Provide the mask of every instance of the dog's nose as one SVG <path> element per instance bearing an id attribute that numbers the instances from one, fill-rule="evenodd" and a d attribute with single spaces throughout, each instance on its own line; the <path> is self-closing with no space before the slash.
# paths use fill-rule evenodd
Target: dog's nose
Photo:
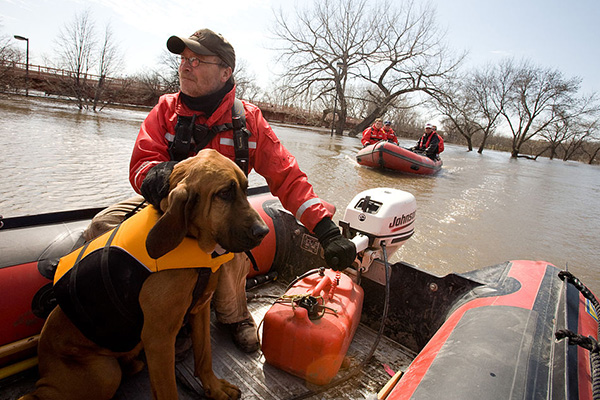
<path id="1" fill-rule="evenodd" d="M 269 232 L 270 231 L 267 225 L 263 223 L 255 223 L 252 227 L 251 232 L 253 237 L 258 240 L 262 240 Z"/>

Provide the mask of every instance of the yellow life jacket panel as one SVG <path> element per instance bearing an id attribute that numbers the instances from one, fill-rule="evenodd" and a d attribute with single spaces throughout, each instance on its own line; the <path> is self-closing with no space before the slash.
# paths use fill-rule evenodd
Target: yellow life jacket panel
<path id="1" fill-rule="evenodd" d="M 202 293 L 211 273 L 215 271 L 224 263 L 232 259 L 234 254 L 210 255 L 200 249 L 196 239 L 186 237 L 176 249 L 157 259 L 152 259 L 148 254 L 145 247 L 146 236 L 159 218 L 159 214 L 153 206 L 148 206 L 113 229 L 62 258 L 59 263 L 54 280 L 54 290 L 58 303 L 63 311 L 85 336 L 100 346 L 118 352 L 130 351 L 139 343 L 143 321 L 143 316 L 138 297 L 146 278 L 152 273 L 171 269 L 192 268 L 198 271 L 198 282 L 194 292 L 197 296 Z"/>

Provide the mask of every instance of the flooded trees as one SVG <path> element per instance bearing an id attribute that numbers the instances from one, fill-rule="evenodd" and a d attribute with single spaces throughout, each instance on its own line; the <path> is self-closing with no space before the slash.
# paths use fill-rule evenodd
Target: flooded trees
<path id="1" fill-rule="evenodd" d="M 335 133 L 341 134 L 347 114 L 347 88 L 353 87 L 368 91 L 369 96 L 360 99 L 369 103 L 361 122 L 349 134 L 355 136 L 390 108 L 399 99 L 412 93 L 434 91 L 439 80 L 457 68 L 462 57 L 453 57 L 443 42 L 444 35 L 437 27 L 434 10 L 428 6 L 419 9 L 412 1 L 404 2 L 397 8 L 386 2 L 368 2 L 364 0 L 325 0 L 315 2 L 305 9 L 297 9 L 295 18 L 290 18 L 279 11 L 273 32 L 282 44 L 279 49 L 284 67 L 283 82 L 291 91 L 292 95 L 300 96 L 310 91 L 325 109 L 336 102 L 341 110 Z"/>
<path id="2" fill-rule="evenodd" d="M 0 35 L 0 90 L 8 90 L 10 87 L 15 89 L 20 86 L 18 82 L 19 78 L 15 72 L 15 64 L 21 62 L 24 57 L 22 55 L 18 49 L 12 43 L 14 39 L 7 35 Z"/>
<path id="3" fill-rule="evenodd" d="M 114 74 L 122 61 L 122 57 L 114 40 L 109 26 L 107 26 L 102 41 L 98 42 L 93 21 L 90 16 L 89 9 L 75 16 L 73 20 L 61 29 L 57 42 L 57 52 L 60 66 L 68 71 L 71 79 L 64 88 L 57 88 L 58 91 L 68 90 L 80 110 L 91 107 L 96 110 L 102 100 L 102 95 L 106 90 L 108 85 L 107 78 L 110 74 Z"/>
<path id="4" fill-rule="evenodd" d="M 103 99 L 103 96 L 106 91 L 107 85 L 106 79 L 117 72 L 121 68 L 123 61 L 118 48 L 110 25 L 105 26 L 104 37 L 100 44 L 99 49 L 97 65 L 99 78 L 95 86 L 93 102 L 92 107 L 94 111 L 101 109 L 109 103 L 110 99 Z"/>
<path id="5" fill-rule="evenodd" d="M 463 75 L 447 79 L 445 85 L 440 88 L 439 92 L 431 93 L 431 106 L 443 116 L 445 126 L 450 130 L 455 131 L 463 137 L 467 143 L 468 151 L 473 151 L 473 139 L 476 134 L 480 134 L 481 139 L 477 153 L 482 153 L 486 145 L 487 139 L 495 133 L 500 121 L 501 113 L 506 103 L 511 84 L 496 73 L 496 66 L 488 65 L 480 69 L 471 71 Z"/>
<path id="6" fill-rule="evenodd" d="M 447 80 L 438 93 L 431 93 L 432 107 L 442 115 L 447 129 L 458 133 L 465 138 L 470 152 L 472 148 L 472 138 L 476 133 L 482 137 L 478 153 L 482 152 L 488 138 L 497 133 L 501 136 L 506 134 L 510 141 L 507 149 L 513 158 L 524 157 L 535 159 L 542 154 L 551 158 L 559 156 L 566 160 L 576 155 L 580 158 L 584 143 L 594 139 L 600 107 L 596 94 L 585 97 L 579 95 L 580 78 L 565 78 L 560 71 L 536 66 L 526 60 L 506 59 L 496 64 L 491 64 L 471 71 L 462 76 Z M 532 144 L 524 149 L 525 143 Z"/>
<path id="7" fill-rule="evenodd" d="M 577 78 L 566 79 L 560 71 L 535 66 L 526 61 L 518 63 L 513 60 L 508 60 L 499 65 L 499 77 L 508 77 L 511 86 L 508 93 L 509 97 L 501 112 L 513 137 L 512 144 L 511 157 L 519 157 L 521 147 L 524 143 L 548 129 L 551 124 L 564 118 L 570 113 L 569 109 L 579 89 L 581 79 Z"/>

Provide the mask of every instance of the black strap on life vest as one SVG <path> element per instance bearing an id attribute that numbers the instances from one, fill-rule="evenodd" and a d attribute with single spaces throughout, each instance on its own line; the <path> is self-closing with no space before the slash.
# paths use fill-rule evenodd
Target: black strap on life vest
<path id="1" fill-rule="evenodd" d="M 258 272 L 260 271 L 260 270 L 254 257 L 251 251 L 249 250 L 247 251 L 245 251 L 245 253 L 249 259 L 251 263 L 254 270 Z"/>
<path id="2" fill-rule="evenodd" d="M 249 155 L 248 144 L 248 137 L 252 134 L 246 128 L 246 121 L 243 103 L 239 99 L 235 98 L 232 110 L 232 122 L 213 126 L 210 128 L 203 124 L 195 124 L 197 114 L 190 117 L 182 116 L 178 116 L 177 122 L 175 128 L 175 136 L 173 141 L 169 146 L 169 153 L 172 161 L 181 161 L 189 157 L 191 153 L 197 153 L 202 149 L 218 134 L 226 131 L 233 130 L 233 136 L 235 156 L 235 161 L 247 176 L 248 174 Z"/>
<path id="3" fill-rule="evenodd" d="M 232 110 L 232 116 L 233 134 L 235 157 L 235 161 L 247 177 L 249 171 L 249 152 L 248 139 L 251 133 L 246 127 L 246 119 L 243 104 L 240 100 L 236 98 Z"/>

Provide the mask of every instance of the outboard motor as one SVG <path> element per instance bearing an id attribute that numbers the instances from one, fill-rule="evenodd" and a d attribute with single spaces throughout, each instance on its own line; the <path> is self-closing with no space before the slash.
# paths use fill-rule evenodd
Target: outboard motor
<path id="1" fill-rule="evenodd" d="M 339 221 L 345 236 L 352 239 L 357 248 L 358 256 L 354 264 L 354 268 L 366 273 L 375 259 L 383 259 L 382 247 L 386 248 L 388 258 L 403 245 L 414 234 L 414 225 L 416 214 L 416 201 L 414 195 L 401 190 L 389 188 L 374 188 L 362 192 L 355 196 L 346 209 L 343 221 Z"/>
<path id="2" fill-rule="evenodd" d="M 308 271 L 289 286 L 287 291 L 266 313 L 263 321 L 262 344 L 263 355 L 268 363 L 317 385 L 327 385 L 338 372 L 361 318 L 364 293 L 362 287 L 354 281 L 351 269 L 345 274 L 322 268 Z M 375 258 L 383 259 L 396 250 L 413 234 L 416 209 L 416 199 L 409 193 L 394 189 L 382 188 L 367 190 L 357 195 L 347 207 L 344 219 L 340 224 L 345 234 L 356 244 L 358 255 L 354 267 L 363 272 L 367 271 Z"/>

